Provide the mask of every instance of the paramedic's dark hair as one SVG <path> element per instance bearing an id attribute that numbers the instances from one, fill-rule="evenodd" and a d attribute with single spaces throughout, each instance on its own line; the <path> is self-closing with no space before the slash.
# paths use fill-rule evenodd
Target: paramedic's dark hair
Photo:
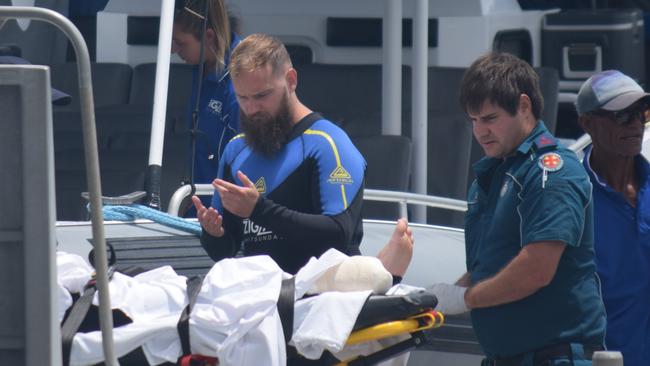
<path id="1" fill-rule="evenodd" d="M 534 117 L 539 120 L 543 107 L 543 98 L 540 91 L 538 75 L 529 64 L 513 55 L 505 53 L 492 52 L 482 56 L 472 63 L 462 79 L 460 90 L 460 104 L 464 111 L 474 113 L 478 112 L 484 102 L 488 101 L 502 108 L 511 115 L 515 115 L 519 106 L 519 98 L 522 93 L 530 97 Z"/>
<path id="2" fill-rule="evenodd" d="M 223 0 L 186 0 L 183 6 L 179 6 L 175 13 L 174 20 L 174 24 L 180 27 L 182 31 L 192 34 L 198 39 L 200 39 L 203 27 L 204 14 L 206 1 L 208 4 L 208 18 L 207 29 L 211 29 L 215 36 L 215 43 L 206 46 L 206 50 L 212 50 L 216 55 L 218 61 L 216 66 L 220 70 L 225 68 L 224 60 L 231 43 L 231 29 L 230 22 L 225 5 Z"/>

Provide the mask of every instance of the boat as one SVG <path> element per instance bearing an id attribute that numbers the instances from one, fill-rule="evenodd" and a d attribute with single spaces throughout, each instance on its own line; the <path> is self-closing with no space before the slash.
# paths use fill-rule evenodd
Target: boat
<path id="1" fill-rule="evenodd" d="M 0 7 L 0 18 L 19 17 L 56 24 L 72 41 L 77 53 L 80 106 L 87 166 L 80 179 L 87 173 L 92 220 L 56 220 L 54 173 L 55 165 L 51 107 L 49 103 L 49 71 L 41 67 L 0 66 L 1 76 L 13 73 L 40 74 L 29 80 L 0 78 L 1 91 L 15 97 L 0 104 L 3 116 L 15 116 L 12 133 L 2 134 L 3 173 L 21 183 L 1 189 L 3 204 L 0 238 L 3 243 L 0 267 L 7 270 L 7 278 L 22 279 L 2 286 L 3 299 L 10 299 L 1 318 L 8 331 L 0 340 L 0 357 L 16 364 L 59 364 L 60 357 L 58 324 L 54 321 L 55 303 L 53 288 L 55 249 L 87 256 L 94 245 L 100 295 L 105 286 L 108 260 L 104 243 L 114 246 L 117 260 L 150 268 L 175 261 L 173 265 L 180 274 L 202 274 L 211 264 L 202 253 L 195 236 L 150 220 L 137 220 L 130 222 L 104 222 L 101 212 L 100 170 L 95 115 L 102 107 L 94 107 L 91 70 L 93 65 L 79 33 L 69 21 L 57 14 L 31 7 Z M 274 34 L 293 47 L 296 55 L 309 48 L 306 58 L 328 65 L 315 71 L 368 70 L 390 85 L 410 83 L 411 78 L 402 78 L 402 56 L 415 80 L 430 67 L 457 69 L 467 66 L 479 54 L 492 48 L 497 39 L 505 47 L 529 51 L 531 64 L 541 66 L 541 20 L 549 11 L 524 12 L 511 1 L 459 1 L 448 3 L 422 1 L 404 6 L 404 15 L 412 17 L 412 28 L 432 23 L 428 14 L 435 19 L 438 47 L 426 48 L 424 62 L 414 37 L 412 50 L 401 52 L 398 58 L 374 45 L 330 45 L 321 25 L 328 24 L 334 30 L 362 26 L 364 17 L 376 36 L 377 19 L 400 19 L 401 9 L 392 8 L 397 1 L 386 1 L 383 9 L 372 0 L 360 1 L 350 10 L 343 0 L 317 4 L 286 0 L 273 5 L 265 1 L 241 0 L 237 5 L 241 15 L 253 19 L 243 27 L 245 34 L 259 31 Z M 393 202 L 392 212 L 409 216 L 416 240 L 414 258 L 403 283 L 423 287 L 435 282 L 454 282 L 465 270 L 463 233 L 457 217 L 467 208 L 458 192 L 464 192 L 468 171 L 452 184 L 457 195 L 441 197 L 427 195 L 427 133 L 409 127 L 413 135 L 415 170 L 425 172 L 414 192 L 367 189 L 364 198 L 368 201 Z M 128 35 L 114 32 L 133 17 L 170 19 L 172 1 L 127 2 L 113 0 L 97 20 L 98 30 L 106 28 L 112 35 L 106 39 L 102 31 L 98 37 L 98 59 L 135 66 L 169 54 L 162 45 L 157 49 L 127 44 Z M 467 316 L 448 317 L 446 326 L 433 332 L 430 346 L 411 355 L 410 365 L 428 364 L 451 365 L 477 364 L 482 357 Z M 364 239 L 361 247 L 364 254 L 375 255 L 391 233 L 394 220 L 364 219 Z M 155 108 L 149 115 L 153 121 L 151 131 L 165 129 L 166 60 L 155 64 L 157 78 L 151 94 Z M 374 125 L 375 132 L 401 131 L 401 95 L 381 95 L 392 103 L 380 103 L 381 116 L 399 116 Z M 155 167 L 163 167 L 163 134 L 153 133 L 149 144 L 148 177 L 159 173 Z M 172 215 L 177 215 L 190 190 L 186 185 L 165 191 L 170 197 L 162 197 L 162 206 Z M 473 39 L 478 45 L 459 50 L 454 32 L 461 26 L 483 30 L 488 37 Z M 426 120 L 426 93 L 416 93 L 423 85 L 413 81 L 413 116 Z M 444 224 L 428 223 L 423 210 L 413 210 L 415 206 L 443 209 L 444 214 L 432 214 Z M 589 142 L 588 135 L 571 142 L 574 151 L 581 151 Z M 471 153 L 471 135 L 466 136 L 464 158 L 469 162 Z M 123 43 L 113 48 L 102 46 L 111 38 L 122 39 Z M 396 34 L 400 22 L 387 22 L 383 25 Z M 297 14 L 304 14 L 294 29 L 286 29 Z M 29 99 L 11 89 L 16 87 L 31 91 Z M 198 194 L 211 194 L 210 186 L 197 186 Z M 170 38 L 162 25 L 157 33 L 161 40 Z M 644 155 L 650 158 L 650 144 L 644 144 Z M 111 327 L 104 327 L 104 338 L 110 339 Z M 400 48 L 398 38 L 385 46 Z M 278 7 L 292 10 L 275 16 Z M 21 151 L 19 162 L 9 158 Z M 15 123 L 20 116 L 26 123 L 22 126 Z M 113 354 L 108 344 L 103 352 Z M 527 29 L 524 34 L 508 31 Z M 32 133 L 21 132 L 27 125 Z M 647 128 L 644 142 L 650 138 Z"/>

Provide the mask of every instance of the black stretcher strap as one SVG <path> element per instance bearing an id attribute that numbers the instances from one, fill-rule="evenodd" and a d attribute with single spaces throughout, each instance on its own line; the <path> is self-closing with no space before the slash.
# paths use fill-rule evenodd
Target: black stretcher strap
<path id="1" fill-rule="evenodd" d="M 61 332 L 62 342 L 62 358 L 64 366 L 68 366 L 70 363 L 70 356 L 74 335 L 76 334 L 87 315 L 92 303 L 92 301 L 97 290 L 95 273 L 85 286 L 82 294 L 70 310 L 62 326 Z M 109 280 L 111 279 L 115 269 L 109 265 L 107 275 Z"/>
<path id="2" fill-rule="evenodd" d="M 62 357 L 64 366 L 68 366 L 70 363 L 70 355 L 74 336 L 77 332 L 81 324 L 85 318 L 92 303 L 93 298 L 97 288 L 93 285 L 88 285 L 82 294 L 72 307 L 66 319 L 63 324 L 61 331 L 62 341 Z"/>
<path id="3" fill-rule="evenodd" d="M 189 320 L 192 308 L 195 303 L 201 288 L 203 278 L 199 276 L 193 276 L 187 280 L 188 305 L 183 310 L 177 324 L 177 330 L 179 334 L 183 355 L 190 355 L 191 353 L 189 329 Z"/>
<path id="4" fill-rule="evenodd" d="M 293 333 L 294 308 L 295 302 L 295 276 L 282 281 L 281 288 L 277 304 L 277 307 L 282 325 L 285 342 L 288 345 Z"/>

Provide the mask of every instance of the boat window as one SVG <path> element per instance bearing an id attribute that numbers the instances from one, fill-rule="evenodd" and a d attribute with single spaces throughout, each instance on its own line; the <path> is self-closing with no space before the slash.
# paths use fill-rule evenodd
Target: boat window
<path id="1" fill-rule="evenodd" d="M 344 18 L 328 17 L 327 22 L 326 41 L 328 46 L 351 47 L 382 47 L 382 18 Z M 438 18 L 430 18 L 428 24 L 428 45 L 431 49 L 437 47 L 438 41 Z M 405 17 L 402 21 L 402 41 L 403 47 L 412 47 L 412 19 Z"/>

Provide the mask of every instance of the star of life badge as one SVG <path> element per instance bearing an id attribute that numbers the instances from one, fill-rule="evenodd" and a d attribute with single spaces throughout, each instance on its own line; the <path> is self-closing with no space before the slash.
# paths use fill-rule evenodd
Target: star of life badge
<path id="1" fill-rule="evenodd" d="M 551 172 L 557 171 L 562 168 L 564 163 L 563 160 L 559 154 L 552 152 L 544 154 L 540 157 L 538 161 L 540 168 L 544 169 Z"/>
<path id="2" fill-rule="evenodd" d="M 539 167 L 543 170 L 542 181 L 542 188 L 545 188 L 545 184 L 548 178 L 548 172 L 554 172 L 560 170 L 563 166 L 564 163 L 562 158 L 559 154 L 552 152 L 543 155 L 539 157 L 538 163 Z"/>

